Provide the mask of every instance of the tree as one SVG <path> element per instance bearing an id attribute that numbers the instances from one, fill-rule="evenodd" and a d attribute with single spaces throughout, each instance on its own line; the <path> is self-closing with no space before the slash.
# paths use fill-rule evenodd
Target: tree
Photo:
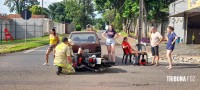
<path id="1" fill-rule="evenodd" d="M 114 20 L 113 19 L 112 16 L 109 21 L 116 21 L 112 23 L 116 24 L 115 26 L 120 26 L 120 23 L 121 22 L 123 26 L 123 30 L 128 33 L 129 33 L 131 24 L 132 26 L 133 24 L 136 29 L 138 20 L 139 12 L 139 0 L 95 0 L 96 10 L 97 10 L 105 15 L 104 17 L 108 15 L 107 12 L 108 14 L 107 10 L 114 10 Z M 143 8 L 145 16 L 142 18 L 144 18 L 144 22 L 147 26 L 147 22 L 150 23 L 154 23 L 151 21 L 155 21 L 157 23 L 161 23 L 168 19 L 167 16 L 169 15 L 168 12 L 169 12 L 168 5 L 176 0 L 144 0 L 145 8 Z M 145 33 L 147 33 L 147 31 L 145 28 Z M 118 15 L 116 14 L 121 13 Z M 122 20 L 118 19 L 121 18 Z M 117 22 L 118 20 L 118 23 L 115 23 Z"/>
<path id="2" fill-rule="evenodd" d="M 121 13 L 117 13 L 113 22 L 112 21 L 112 26 L 113 24 L 115 28 L 119 30 L 117 31 L 124 29 L 122 27 L 122 23 L 123 19 L 120 14 Z"/>
<path id="3" fill-rule="evenodd" d="M 37 5 L 32 6 L 29 10 L 32 12 L 33 15 L 43 15 L 48 16 L 48 9 L 47 8 L 43 8 Z"/>
<path id="4" fill-rule="evenodd" d="M 112 24 L 113 20 L 114 22 L 115 16 L 114 11 L 115 13 L 114 9 L 110 10 L 106 10 L 103 14 L 103 17 L 104 21 L 108 24 Z"/>
<path id="5" fill-rule="evenodd" d="M 48 6 L 49 10 L 50 18 L 57 22 L 61 22 L 64 23 L 68 21 L 68 18 L 67 20 L 65 13 L 66 15 L 65 10 L 65 6 L 63 2 L 55 2 L 57 3 L 52 3 L 52 4 Z"/>
<path id="6" fill-rule="evenodd" d="M 11 13 L 12 12 L 17 12 L 15 13 L 20 14 L 22 11 L 23 10 L 26 8 L 25 5 L 25 1 L 27 0 L 5 0 L 4 5 L 7 5 L 9 8 Z M 34 5 L 39 5 L 39 2 L 36 0 L 28 0 L 27 2 L 27 6 L 28 9 L 32 7 Z"/>
<path id="7" fill-rule="evenodd" d="M 123 19 L 124 17 L 123 22 L 123 28 L 124 26 L 123 30 L 128 33 L 130 32 L 130 28 L 133 22 L 135 29 L 136 27 L 138 22 L 139 12 L 139 0 L 135 0 L 134 2 L 131 0 L 126 0 L 125 3 L 123 13 Z"/>
<path id="8" fill-rule="evenodd" d="M 54 3 L 48 6 L 49 11 L 50 15 L 51 18 L 55 21 L 60 22 L 64 22 L 64 23 L 68 22 L 72 22 L 77 25 L 81 25 L 81 27 L 85 28 L 87 24 L 94 24 L 94 16 L 95 16 L 94 12 L 94 8 L 93 8 L 94 6 L 92 2 L 92 0 L 65 0 L 60 2 Z"/>
<path id="9" fill-rule="evenodd" d="M 65 9 L 67 18 L 73 21 L 73 23 L 78 24 L 82 25 L 80 26 L 84 28 L 85 28 L 87 24 L 89 24 L 93 25 L 94 23 L 94 15 L 95 17 L 94 10 L 94 6 L 92 2 L 92 0 L 64 0 L 65 5 Z"/>
<path id="10" fill-rule="evenodd" d="M 104 30 L 105 28 L 105 20 L 104 22 L 103 18 L 98 18 L 96 19 L 95 20 L 95 28 L 99 30 Z"/>
<path id="11" fill-rule="evenodd" d="M 117 11 L 122 11 L 122 6 L 125 4 L 123 3 L 127 0 L 95 0 L 96 7 L 96 11 L 97 9 L 98 11 L 103 13 L 107 10 L 105 9 L 111 9 L 109 10 L 114 9 Z"/>
<path id="12" fill-rule="evenodd" d="M 145 8 L 146 6 L 147 16 L 148 22 L 155 23 L 161 23 L 161 34 L 163 31 L 163 22 L 168 20 L 169 12 L 169 7 L 168 9 L 169 4 L 175 1 L 176 0 L 149 0 L 144 3 L 146 3 Z"/>

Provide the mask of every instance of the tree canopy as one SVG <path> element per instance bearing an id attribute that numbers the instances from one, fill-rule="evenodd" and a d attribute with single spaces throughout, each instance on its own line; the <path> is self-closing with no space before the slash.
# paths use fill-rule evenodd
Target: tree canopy
<path id="1" fill-rule="evenodd" d="M 42 14 L 46 15 L 53 20 L 57 22 L 66 23 L 71 23 L 71 22 L 84 28 L 88 24 L 95 25 L 99 27 L 104 26 L 105 23 L 109 24 L 113 24 L 116 28 L 116 29 L 128 31 L 129 33 L 131 25 L 137 26 L 137 22 L 139 15 L 139 0 L 64 0 L 60 2 L 53 3 L 48 6 L 48 8 L 43 8 L 39 6 L 38 7 L 39 3 L 38 0 L 28 0 L 26 4 L 26 6 L 24 2 L 27 0 L 5 0 L 4 4 L 8 6 L 10 8 L 10 12 L 15 12 L 19 14 L 22 13 L 20 12 L 26 8 L 27 8 L 34 14 L 38 15 Z M 168 19 L 168 14 L 169 10 L 168 8 L 169 4 L 175 1 L 176 0 L 144 0 L 144 9 L 143 7 L 144 13 L 144 21 L 148 22 L 149 23 L 160 23 Z M 95 19 L 95 15 L 94 12 L 97 11 L 102 14 L 102 18 L 100 19 Z"/>
<path id="2" fill-rule="evenodd" d="M 97 10 L 102 13 L 103 13 L 103 19 L 107 22 L 114 25 L 117 28 L 121 30 L 122 25 L 122 23 L 125 31 L 127 30 L 130 31 L 130 26 L 133 22 L 134 24 L 135 28 L 137 24 L 137 20 L 139 17 L 139 0 L 95 0 L 96 10 Z M 168 7 L 170 3 L 174 2 L 176 0 L 144 0 L 144 9 L 143 9 L 146 16 L 144 14 L 144 21 L 146 17 L 146 19 L 148 23 L 160 23 L 168 19 L 167 16 L 169 15 L 169 11 Z"/>
<path id="3" fill-rule="evenodd" d="M 49 13 L 47 8 L 42 8 L 41 6 L 35 5 L 33 6 L 29 9 L 33 15 L 44 15 L 48 16 L 48 12 Z"/>
<path id="4" fill-rule="evenodd" d="M 48 8 L 49 8 L 50 16 L 52 19 L 58 22 L 72 22 L 78 25 L 81 25 L 84 29 L 87 24 L 91 24 L 95 23 L 93 21 L 95 15 L 94 14 L 94 6 L 92 2 L 92 0 L 64 0 L 64 1 L 51 4 Z"/>
<path id="5" fill-rule="evenodd" d="M 17 12 L 15 13 L 20 14 L 22 11 L 23 10 L 26 8 L 30 9 L 33 5 L 37 5 L 41 4 L 37 1 L 39 0 L 27 0 L 29 1 L 25 0 L 5 0 L 4 3 L 5 6 L 6 4 L 9 8 L 11 13 L 12 12 Z"/>

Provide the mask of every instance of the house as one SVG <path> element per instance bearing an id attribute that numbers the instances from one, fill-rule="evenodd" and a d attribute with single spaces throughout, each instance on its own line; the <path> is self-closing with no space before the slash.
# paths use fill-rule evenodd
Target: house
<path id="1" fill-rule="evenodd" d="M 175 33 L 179 36 L 179 40 L 178 41 L 188 44 L 200 44 L 200 0 L 177 0 L 169 5 L 169 12 L 170 16 L 169 21 L 169 25 L 173 26 L 175 29 Z"/>

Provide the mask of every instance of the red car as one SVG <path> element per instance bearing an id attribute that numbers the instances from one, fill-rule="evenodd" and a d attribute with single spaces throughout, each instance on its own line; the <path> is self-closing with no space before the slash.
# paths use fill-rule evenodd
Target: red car
<path id="1" fill-rule="evenodd" d="M 79 48 L 81 47 L 82 48 L 85 50 L 88 50 L 88 54 L 89 53 L 93 55 L 97 55 L 95 56 L 100 57 L 101 55 L 101 46 L 99 37 L 97 36 L 96 32 L 92 31 L 74 31 L 76 32 L 72 32 L 69 36 L 69 40 L 70 38 L 72 42 L 72 48 L 74 53 L 77 53 Z"/>

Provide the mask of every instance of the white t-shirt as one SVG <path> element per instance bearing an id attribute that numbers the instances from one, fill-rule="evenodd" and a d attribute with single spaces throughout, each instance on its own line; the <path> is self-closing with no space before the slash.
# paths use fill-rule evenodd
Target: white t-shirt
<path id="1" fill-rule="evenodd" d="M 154 32 L 156 33 L 151 33 L 151 46 L 153 47 L 157 46 L 156 45 L 160 40 L 161 37 L 162 39 L 162 35 L 158 32 Z"/>

